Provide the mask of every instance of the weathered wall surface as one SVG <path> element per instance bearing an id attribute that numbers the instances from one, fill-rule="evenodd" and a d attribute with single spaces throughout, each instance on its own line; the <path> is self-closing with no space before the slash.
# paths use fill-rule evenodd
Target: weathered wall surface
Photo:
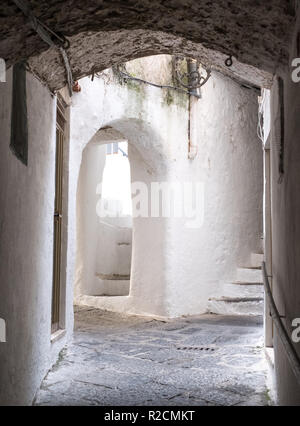
<path id="1" fill-rule="evenodd" d="M 251 252 L 259 252 L 262 232 L 262 147 L 256 135 L 257 115 L 257 95 L 216 73 L 202 91 L 202 99 L 193 103 L 191 121 L 192 143 L 198 146 L 199 151 L 195 160 L 188 160 L 188 112 L 186 95 L 132 83 L 120 86 L 111 79 L 105 84 L 105 78 L 95 79 L 93 83 L 88 79 L 81 80 L 82 92 L 73 99 L 71 142 L 73 159 L 71 185 L 75 184 L 83 148 L 100 128 L 109 125 L 118 130 L 130 143 L 129 157 L 131 165 L 132 181 L 144 181 L 148 186 L 153 182 L 202 182 L 204 186 L 204 225 L 195 229 L 186 227 L 186 220 L 174 218 L 134 218 L 132 272 L 130 298 L 105 302 L 108 309 L 167 316 L 174 316 L 206 312 L 208 297 L 214 295 L 222 281 L 233 279 L 236 267 L 247 265 Z M 104 307 L 96 299 L 81 297 L 80 302 Z M 71 207 L 68 215 L 74 219 L 74 212 Z M 145 122 L 150 128 L 145 133 Z"/>
<path id="2" fill-rule="evenodd" d="M 0 343 L 0 404 L 30 404 L 41 381 L 61 347 L 65 342 L 64 338 L 55 344 L 50 344 L 51 318 L 52 272 L 53 242 L 54 180 L 55 156 L 55 100 L 46 88 L 39 83 L 32 75 L 27 74 L 27 101 L 29 125 L 28 167 L 24 166 L 12 153 L 9 148 L 10 138 L 12 83 L 12 74 L 8 73 L 7 83 L 0 84 L 0 132 L 1 136 L 0 153 L 1 162 L 0 171 L 0 219 L 1 227 L 0 250 L 0 317 L 5 319 L 7 327 L 7 343 Z M 72 321 L 70 298 L 68 302 L 68 329 Z"/>
<path id="3" fill-rule="evenodd" d="M 166 2 L 162 0 L 126 1 L 91 1 L 87 4 L 81 0 L 60 1 L 56 0 L 41 1 L 31 0 L 30 4 L 35 15 L 52 29 L 69 37 L 71 44 L 68 53 L 75 79 L 91 73 L 94 67 L 96 71 L 105 69 L 116 63 L 125 62 L 135 58 L 162 53 L 174 54 L 179 52 L 184 55 L 198 57 L 203 63 L 212 64 L 228 74 L 224 61 L 227 55 L 235 55 L 234 66 L 229 70 L 242 79 L 247 79 L 257 84 L 269 84 L 273 72 L 278 63 L 286 63 L 288 48 L 288 37 L 291 31 L 295 12 L 293 3 L 289 0 L 271 0 L 264 2 L 241 0 L 234 2 L 227 0 L 202 0 L 196 2 L 192 0 L 174 0 Z M 15 5 L 7 0 L 3 0 L 0 6 L 0 56 L 6 59 L 9 65 L 20 58 L 37 57 L 31 61 L 31 66 L 40 77 L 44 78 L 52 89 L 62 88 L 65 83 L 65 72 L 62 60 L 57 49 L 50 49 L 31 29 L 27 21 Z M 262 69 L 271 73 L 263 73 Z"/>
<path id="4" fill-rule="evenodd" d="M 299 192 L 300 170 L 300 146 L 299 142 L 300 126 L 299 118 L 300 112 L 300 84 L 292 82 L 291 75 L 291 69 L 287 68 L 280 73 L 284 81 L 285 124 L 284 163 L 285 171 L 281 185 L 278 181 L 279 177 L 278 169 L 279 165 L 279 145 L 281 140 L 280 129 L 280 108 L 277 82 L 273 87 L 271 95 L 271 110 L 272 124 L 271 135 L 272 181 L 272 226 L 273 288 L 275 301 L 280 314 L 285 317 L 284 322 L 290 336 L 292 332 L 292 319 L 300 317 L 300 244 L 300 199 Z M 275 328 L 274 340 L 276 372 L 277 376 L 279 404 L 300 404 L 300 386 L 296 382 L 292 372 L 283 347 Z M 291 59 L 297 57 L 297 34 L 296 31 L 290 53 Z M 300 357 L 300 344 L 293 343 Z M 300 15 L 298 25 L 298 32 L 300 27 Z"/>

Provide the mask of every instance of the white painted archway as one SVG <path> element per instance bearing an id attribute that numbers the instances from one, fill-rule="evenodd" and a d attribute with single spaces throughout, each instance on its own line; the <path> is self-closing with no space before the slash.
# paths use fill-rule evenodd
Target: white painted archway
<path id="1" fill-rule="evenodd" d="M 132 182 L 142 182 L 149 187 L 152 181 L 167 181 L 167 167 L 162 152 L 162 145 L 159 136 L 147 125 L 141 121 L 128 119 L 126 120 L 117 120 L 96 133 L 85 148 L 83 154 L 84 164 L 82 163 L 78 182 L 77 199 L 77 246 L 75 291 L 76 301 L 94 305 L 100 308 L 124 312 L 159 315 L 166 316 L 166 309 L 164 305 L 166 299 L 165 294 L 167 279 L 166 265 L 165 259 L 168 252 L 167 223 L 166 219 L 159 218 L 143 217 L 133 219 L 133 246 L 130 291 L 129 296 L 95 296 L 95 282 L 97 278 L 95 271 L 96 258 L 102 250 L 98 250 L 97 241 L 94 237 L 99 219 L 95 207 L 97 199 L 97 193 L 87 195 L 82 186 L 87 167 L 95 188 L 101 177 L 104 169 L 106 143 L 128 140 Z M 87 203 L 93 205 L 86 209 Z M 122 129 L 122 133 L 117 129 Z"/>

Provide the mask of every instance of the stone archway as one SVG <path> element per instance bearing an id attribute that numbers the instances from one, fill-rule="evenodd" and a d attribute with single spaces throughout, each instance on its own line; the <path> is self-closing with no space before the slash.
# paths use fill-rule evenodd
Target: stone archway
<path id="1" fill-rule="evenodd" d="M 278 65 L 287 63 L 289 37 L 295 17 L 295 10 L 290 1 L 274 0 L 265 3 L 251 2 L 243 0 L 233 5 L 230 0 L 214 1 L 207 0 L 196 3 L 192 1 L 171 1 L 166 5 L 160 0 L 141 2 L 132 1 L 124 3 L 117 1 L 110 2 L 94 1 L 87 7 L 85 2 L 74 0 L 63 5 L 56 0 L 31 2 L 33 13 L 51 29 L 67 36 L 70 42 L 68 51 L 75 80 L 93 72 L 105 69 L 117 63 L 124 62 L 139 57 L 163 53 L 180 53 L 190 57 L 199 58 L 204 65 L 212 65 L 223 72 L 251 82 L 257 85 L 270 85 L 271 79 L 270 75 Z M 5 0 L 0 5 L 0 57 L 4 58 L 9 66 L 21 59 L 29 59 L 31 69 L 47 83 L 51 90 L 57 90 L 66 84 L 64 65 L 58 51 L 51 49 L 31 30 L 30 26 L 20 10 L 9 1 Z M 223 62 L 229 55 L 233 55 L 234 63 L 230 71 Z"/>

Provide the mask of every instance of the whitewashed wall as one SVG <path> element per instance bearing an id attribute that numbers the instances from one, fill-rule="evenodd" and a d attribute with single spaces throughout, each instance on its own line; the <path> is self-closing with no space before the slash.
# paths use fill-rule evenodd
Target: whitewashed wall
<path id="1" fill-rule="evenodd" d="M 202 99 L 194 103 L 191 120 L 193 143 L 198 145 L 198 154 L 195 160 L 188 160 L 188 123 L 187 100 L 184 95 L 138 84 L 118 85 L 112 78 L 96 79 L 92 82 L 88 78 L 81 80 L 82 91 L 73 98 L 71 142 L 70 211 L 69 253 L 74 253 L 75 210 L 74 206 L 78 172 L 83 148 L 102 127 L 110 126 L 117 130 L 130 143 L 129 156 L 131 165 L 132 181 L 142 180 L 148 185 L 154 181 L 183 182 L 204 182 L 204 223 L 200 229 L 187 229 L 184 220 L 160 218 L 139 218 L 134 220 L 133 231 L 133 258 L 130 296 L 126 298 L 102 299 L 85 296 L 77 297 L 76 302 L 121 311 L 171 317 L 179 315 L 202 313 L 206 311 L 208 298 L 216 293 L 221 282 L 233 279 L 236 267 L 247 265 L 251 252 L 261 252 L 262 218 L 262 148 L 257 136 L 257 94 L 214 72 L 213 76 L 202 91 Z M 69 267 L 71 280 L 76 261 L 70 258 Z"/>
<path id="2" fill-rule="evenodd" d="M 272 279 L 274 299 L 289 336 L 293 333 L 292 321 L 296 318 L 300 318 L 300 243 L 300 221 L 300 197 L 299 193 L 300 171 L 300 146 L 299 142 L 300 128 L 299 114 L 300 110 L 300 84 L 292 81 L 292 69 L 287 67 L 278 71 L 284 83 L 284 109 L 285 113 L 284 120 L 285 125 L 284 140 L 284 176 L 279 181 L 279 148 L 281 140 L 280 113 L 281 106 L 278 91 L 278 83 L 276 78 L 271 91 L 271 177 L 272 212 Z M 293 373 L 284 348 L 275 326 L 274 327 L 275 370 L 277 379 L 278 401 L 279 405 L 300 405 L 300 386 Z M 298 9 L 298 19 L 290 47 L 290 65 L 295 57 L 300 57 L 297 50 L 300 27 L 300 9 Z M 300 357 L 300 343 L 293 342 L 294 347 Z"/>
<path id="3" fill-rule="evenodd" d="M 12 73 L 8 72 L 7 83 L 0 83 L 0 183 L 0 220 L 1 226 L 0 249 L 0 317 L 5 319 L 7 327 L 7 343 L 0 343 L 0 404 L 30 404 L 42 379 L 56 358 L 61 347 L 65 344 L 67 336 L 54 344 L 50 344 L 52 281 L 54 190 L 55 156 L 55 97 L 31 75 L 27 74 L 27 100 L 29 133 L 28 166 L 24 166 L 9 149 L 10 137 L 12 85 Z M 72 330 L 72 298 L 67 300 L 67 313 L 66 324 L 68 331 Z M 71 296 L 70 290 L 67 296 Z"/>
<path id="4" fill-rule="evenodd" d="M 96 214 L 96 205 L 99 198 L 96 193 L 97 184 L 101 181 L 105 162 L 106 147 L 97 145 L 87 145 L 83 153 L 80 174 L 78 181 L 77 202 L 77 219 L 78 223 L 77 248 L 77 264 L 75 284 L 75 295 L 81 290 L 86 294 L 95 294 L 94 290 L 97 285 L 97 278 L 95 275 L 98 255 L 97 250 L 98 234 L 99 219 Z"/>

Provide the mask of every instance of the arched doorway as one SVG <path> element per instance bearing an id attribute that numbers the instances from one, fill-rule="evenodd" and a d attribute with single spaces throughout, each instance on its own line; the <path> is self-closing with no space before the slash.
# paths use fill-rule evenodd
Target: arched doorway
<path id="1" fill-rule="evenodd" d="M 91 296 L 124 296 L 129 295 L 131 262 L 132 238 L 131 198 L 130 177 L 130 166 L 127 151 L 127 142 L 119 140 L 111 143 L 108 138 L 105 144 L 98 144 L 92 141 L 84 148 L 78 184 L 77 199 L 78 231 L 78 247 L 77 263 L 82 268 L 80 281 L 77 285 L 76 292 Z"/>
<path id="2" fill-rule="evenodd" d="M 131 218 L 131 206 L 128 201 L 129 183 L 121 180 L 125 177 L 131 179 L 131 183 L 141 182 L 144 188 L 150 192 L 151 180 L 166 180 L 167 172 L 160 138 L 152 128 L 141 120 L 129 119 L 119 119 L 101 128 L 91 139 L 83 150 L 77 189 L 77 246 L 75 281 L 75 302 L 82 304 L 91 303 L 99 308 L 120 312 L 152 313 L 164 316 L 165 269 L 164 262 L 168 241 L 165 237 L 165 219 L 147 217 L 143 206 L 135 217 Z M 133 203 L 140 210 L 139 191 L 133 195 Z M 112 174 L 121 171 L 120 166 L 124 170 L 115 180 L 115 184 L 111 185 Z M 121 191 L 118 187 L 119 180 L 123 181 Z M 120 212 L 120 201 L 125 204 Z M 127 197 L 121 197 L 126 189 Z M 110 191 L 115 192 L 110 200 Z M 125 150 L 128 140 L 128 154 Z M 113 153 L 118 148 L 119 155 Z M 118 161 L 113 166 L 114 158 Z M 153 280 L 154 273 L 157 279 Z"/>

